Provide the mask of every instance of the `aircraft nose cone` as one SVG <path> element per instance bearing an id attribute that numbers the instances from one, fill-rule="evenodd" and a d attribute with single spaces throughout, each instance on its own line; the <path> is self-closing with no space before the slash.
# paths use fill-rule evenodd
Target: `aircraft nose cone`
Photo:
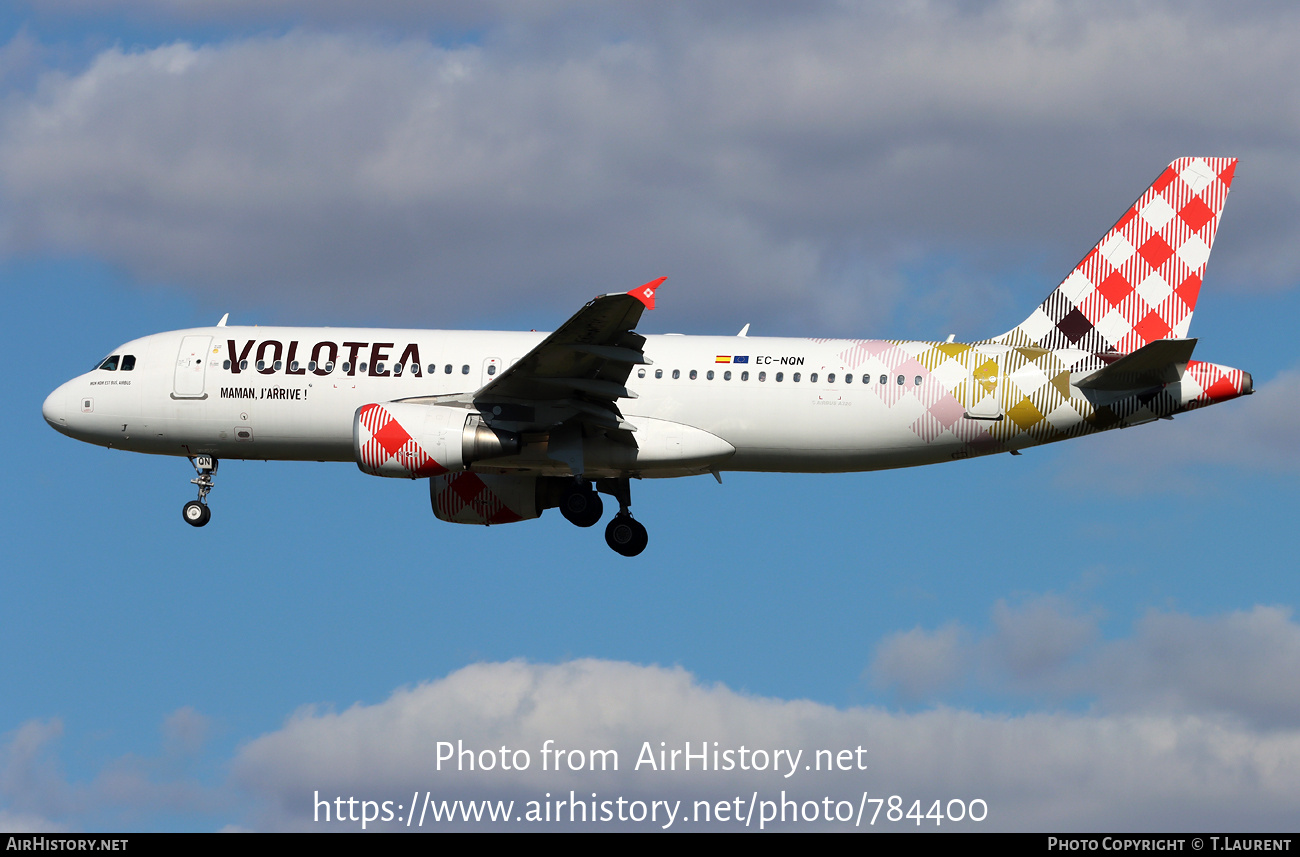
<path id="1" fill-rule="evenodd" d="M 67 426 L 67 392 L 65 383 L 54 391 L 45 399 L 42 408 L 42 414 L 47 423 L 57 430 L 63 431 Z"/>

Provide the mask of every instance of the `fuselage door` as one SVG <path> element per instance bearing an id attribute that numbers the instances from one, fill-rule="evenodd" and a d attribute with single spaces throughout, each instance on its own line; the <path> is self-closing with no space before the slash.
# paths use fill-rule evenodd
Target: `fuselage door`
<path id="1" fill-rule="evenodd" d="M 212 336 L 185 336 L 182 340 L 176 362 L 173 393 L 173 398 L 205 398 L 205 383 L 206 357 L 212 340 Z"/>
<path id="2" fill-rule="evenodd" d="M 1002 404 L 1003 386 L 1002 355 L 989 356 L 972 350 L 968 355 L 971 362 L 971 377 L 969 383 L 968 404 L 965 415 L 966 419 L 972 419 L 996 421 L 1002 420 L 1005 412 Z"/>

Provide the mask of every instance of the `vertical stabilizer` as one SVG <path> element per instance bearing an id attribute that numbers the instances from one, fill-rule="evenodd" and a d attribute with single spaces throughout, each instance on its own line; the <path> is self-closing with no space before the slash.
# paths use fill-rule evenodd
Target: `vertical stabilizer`
<path id="1" fill-rule="evenodd" d="M 1089 351 L 1130 353 L 1155 340 L 1185 338 L 1237 160 L 1232 158 L 1183 157 L 1171 163 L 1046 300 L 1022 324 L 991 341 L 1007 345 L 1040 347 L 1049 350 L 1077 348 Z"/>

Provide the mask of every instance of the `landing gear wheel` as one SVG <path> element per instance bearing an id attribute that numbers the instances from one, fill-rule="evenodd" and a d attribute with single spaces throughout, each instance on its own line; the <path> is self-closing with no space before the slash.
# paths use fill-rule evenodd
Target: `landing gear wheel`
<path id="1" fill-rule="evenodd" d="M 213 476 L 218 466 L 217 459 L 209 455 L 197 455 L 189 458 L 197 473 L 197 478 L 191 480 L 192 484 L 198 486 L 198 499 L 187 503 L 183 508 L 183 519 L 192 526 L 201 527 L 207 524 L 211 516 L 211 512 L 205 501 L 214 486 Z"/>
<path id="2" fill-rule="evenodd" d="M 605 536 L 608 545 L 616 552 L 623 556 L 630 557 L 640 554 L 646 547 L 648 543 L 648 534 L 644 526 L 639 523 L 627 512 L 621 512 L 610 521 L 607 526 Z"/>
<path id="3" fill-rule="evenodd" d="M 187 502 L 183 508 L 183 517 L 186 522 L 192 526 L 197 527 L 201 527 L 207 524 L 211 516 L 210 508 L 196 500 L 195 500 Z"/>
<path id="4" fill-rule="evenodd" d="M 603 503 L 595 490 L 575 483 L 566 489 L 560 500 L 559 507 L 562 514 L 567 520 L 579 527 L 591 527 L 599 521 L 603 514 Z"/>

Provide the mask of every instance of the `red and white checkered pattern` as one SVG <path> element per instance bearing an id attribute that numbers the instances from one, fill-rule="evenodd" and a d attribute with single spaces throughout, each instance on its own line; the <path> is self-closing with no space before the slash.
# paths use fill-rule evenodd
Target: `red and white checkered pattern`
<path id="1" fill-rule="evenodd" d="M 1173 162 L 1045 301 L 1024 323 L 993 341 L 1000 344 L 1089 351 L 1131 353 L 1151 341 L 1186 337 L 1218 224 L 1237 163 L 1235 158 L 1185 157 Z"/>
<path id="2" fill-rule="evenodd" d="M 1247 374 L 1241 370 L 1215 364 L 1198 361 L 1190 361 L 1182 379 L 1182 383 L 1186 391 L 1183 396 L 1189 400 L 1186 406 L 1189 409 L 1201 407 L 1239 397 L 1247 391 Z"/>
<path id="3" fill-rule="evenodd" d="M 434 477 L 431 481 L 431 499 L 436 517 L 446 521 L 465 524 L 490 525 L 510 523 L 537 517 L 541 513 L 536 507 L 536 477 L 481 475 L 470 472 L 459 472 Z"/>
<path id="4" fill-rule="evenodd" d="M 447 468 L 442 466 L 418 443 L 385 406 L 378 404 L 369 404 L 360 409 L 357 416 L 357 456 L 360 469 L 372 475 L 410 478 L 434 476 L 448 472 Z"/>

